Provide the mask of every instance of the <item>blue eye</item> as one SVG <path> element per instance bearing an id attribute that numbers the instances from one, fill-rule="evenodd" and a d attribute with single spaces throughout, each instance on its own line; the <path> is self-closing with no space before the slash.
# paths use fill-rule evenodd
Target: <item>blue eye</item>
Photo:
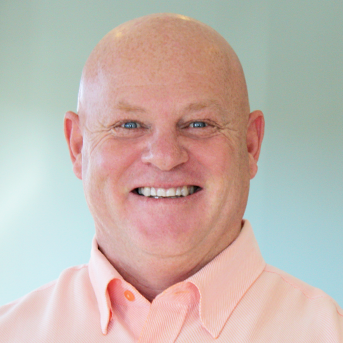
<path id="1" fill-rule="evenodd" d="M 120 126 L 127 129 L 135 129 L 140 127 L 140 124 L 136 122 L 127 122 L 123 124 Z"/>
<path id="2" fill-rule="evenodd" d="M 194 122 L 190 124 L 190 127 L 195 128 L 203 128 L 207 126 L 207 123 L 203 122 L 199 122 L 201 121 L 197 122 Z"/>

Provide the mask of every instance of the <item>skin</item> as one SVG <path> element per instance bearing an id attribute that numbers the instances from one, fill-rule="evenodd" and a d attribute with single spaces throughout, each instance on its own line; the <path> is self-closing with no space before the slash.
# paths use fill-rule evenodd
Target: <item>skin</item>
<path id="1" fill-rule="evenodd" d="M 168 14 L 157 14 L 136 19 L 118 27 L 105 36 L 92 52 L 83 70 L 79 94 L 78 114 L 68 111 L 65 116 L 65 132 L 75 175 L 82 180 L 87 202 L 94 219 L 99 248 L 121 275 L 150 301 L 165 289 L 195 273 L 231 244 L 240 232 L 248 196 L 250 179 L 255 176 L 264 130 L 263 114 L 258 110 L 250 113 L 246 85 L 240 62 L 229 44 L 215 31 L 206 25 L 187 17 Z M 175 199 L 163 199 L 146 198 L 135 193 L 134 189 L 145 186 L 168 188 L 194 184 L 201 189 L 192 195 Z M 134 128 L 124 127 L 128 123 L 133 123 Z"/>

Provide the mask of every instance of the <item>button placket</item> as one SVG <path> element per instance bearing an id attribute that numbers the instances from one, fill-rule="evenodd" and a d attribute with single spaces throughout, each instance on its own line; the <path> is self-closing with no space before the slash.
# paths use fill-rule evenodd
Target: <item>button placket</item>
<path id="1" fill-rule="evenodd" d="M 190 303 L 184 299 L 181 303 L 178 295 L 183 294 L 187 294 L 187 292 L 182 292 L 174 291 L 173 294 L 169 294 L 156 299 L 152 302 L 147 320 L 146 321 L 138 342 L 141 343 L 150 343 L 156 341 L 157 336 L 159 342 L 170 343 L 176 340 L 185 321 L 190 308 Z"/>

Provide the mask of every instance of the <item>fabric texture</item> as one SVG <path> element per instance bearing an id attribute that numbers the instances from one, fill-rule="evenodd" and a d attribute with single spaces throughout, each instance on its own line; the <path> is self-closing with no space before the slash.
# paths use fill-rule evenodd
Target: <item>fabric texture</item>
<path id="1" fill-rule="evenodd" d="M 140 294 L 134 287 L 125 281 L 98 249 L 97 243 L 94 238 L 89 264 L 71 268 L 64 271 L 57 280 L 36 290 L 12 303 L 0 307 L 0 342 L 8 343 L 93 342 L 145 342 L 218 342 L 279 342 L 300 342 L 343 343 L 343 311 L 334 300 L 320 290 L 310 286 L 280 270 L 265 264 L 262 257 L 249 222 L 245 221 L 241 233 L 232 244 L 202 269 L 186 280 L 172 286 L 156 297 L 151 303 Z"/>

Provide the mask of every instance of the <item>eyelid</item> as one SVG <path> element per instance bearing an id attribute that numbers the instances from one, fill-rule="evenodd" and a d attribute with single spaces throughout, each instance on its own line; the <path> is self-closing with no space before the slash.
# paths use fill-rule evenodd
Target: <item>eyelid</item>
<path id="1" fill-rule="evenodd" d="M 121 127 L 125 128 L 125 124 L 127 124 L 132 123 L 137 124 L 137 128 L 143 127 L 142 126 L 139 122 L 135 121 L 133 121 L 129 120 L 131 121 L 126 121 L 121 124 L 120 127 Z"/>
<path id="2" fill-rule="evenodd" d="M 206 121 L 198 120 L 197 121 L 193 121 L 188 125 L 193 128 L 195 127 L 190 125 L 193 125 L 191 124 L 199 123 L 203 123 L 206 125 L 203 127 L 207 127 L 209 125 Z"/>
<path id="3" fill-rule="evenodd" d="M 210 119 L 199 119 L 195 120 L 191 120 L 184 123 L 183 123 L 181 127 L 184 128 L 190 127 L 192 128 L 194 127 L 191 127 L 191 124 L 198 123 L 203 123 L 207 124 L 203 127 L 210 127 L 210 126 L 214 127 L 218 127 L 218 124 L 212 120 Z"/>
<path id="4" fill-rule="evenodd" d="M 126 128 L 123 126 L 128 123 L 136 123 L 138 125 L 137 129 L 140 128 L 144 127 L 144 126 L 140 121 L 136 120 L 127 119 L 125 120 L 121 120 L 116 123 L 112 126 L 112 129 L 122 128 Z"/>

